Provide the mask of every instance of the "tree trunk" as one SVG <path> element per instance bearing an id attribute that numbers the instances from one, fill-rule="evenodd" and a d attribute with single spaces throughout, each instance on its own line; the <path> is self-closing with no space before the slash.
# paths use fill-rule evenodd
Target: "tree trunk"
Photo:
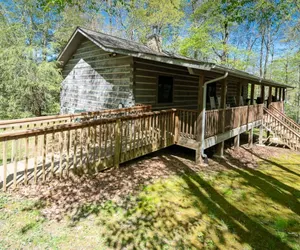
<path id="1" fill-rule="evenodd" d="M 227 48 L 229 37 L 228 22 L 225 22 L 224 27 L 224 35 L 222 43 L 223 45 L 223 50 L 221 58 L 221 62 L 223 63 L 227 63 L 228 61 L 228 48 Z"/>
<path id="2" fill-rule="evenodd" d="M 263 77 L 263 55 L 264 49 L 263 51 L 264 47 L 265 33 L 263 30 L 261 37 L 260 52 L 259 67 L 260 77 Z"/>

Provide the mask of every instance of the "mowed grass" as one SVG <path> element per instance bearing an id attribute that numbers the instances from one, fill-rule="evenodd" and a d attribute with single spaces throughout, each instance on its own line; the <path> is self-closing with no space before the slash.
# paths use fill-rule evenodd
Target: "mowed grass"
<path id="1" fill-rule="evenodd" d="M 276 158 L 262 159 L 258 169 L 237 168 L 229 160 L 219 164 L 224 164 L 227 170 L 218 172 L 208 171 L 194 172 L 190 170 L 179 176 L 174 176 L 159 180 L 153 184 L 143 187 L 137 196 L 128 196 L 120 205 L 110 200 L 103 204 L 86 204 L 78 210 L 65 215 L 64 219 L 60 221 L 47 220 L 42 215 L 44 205 L 43 201 L 37 201 L 22 199 L 12 195 L 0 194 L 0 249 L 31 249 L 35 248 L 44 249 L 171 249 L 300 249 L 300 191 L 300 155 L 292 152 Z"/>

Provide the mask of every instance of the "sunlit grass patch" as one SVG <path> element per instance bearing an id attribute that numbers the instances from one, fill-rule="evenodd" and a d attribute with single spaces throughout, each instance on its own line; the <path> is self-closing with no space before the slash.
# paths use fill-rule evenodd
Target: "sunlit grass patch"
<path id="1" fill-rule="evenodd" d="M 25 248 L 34 248 L 87 249 L 231 249 L 300 249 L 300 228 L 299 207 L 300 169 L 296 166 L 300 160 L 300 155 L 291 153 L 290 155 L 260 161 L 259 169 L 237 168 L 232 168 L 222 171 L 208 172 L 204 171 L 196 172 L 190 169 L 183 174 L 157 180 L 152 184 L 141 187 L 140 192 L 136 195 L 129 195 L 120 202 L 110 200 L 103 203 L 88 203 L 65 215 L 64 219 L 60 221 L 50 221 L 44 218 L 43 213 L 44 202 L 18 198 L 8 195 L 0 194 L 0 249 Z"/>

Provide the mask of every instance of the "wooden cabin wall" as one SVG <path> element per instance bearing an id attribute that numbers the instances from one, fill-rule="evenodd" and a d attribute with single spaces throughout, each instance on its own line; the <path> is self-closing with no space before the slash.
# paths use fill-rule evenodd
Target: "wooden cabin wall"
<path id="1" fill-rule="evenodd" d="M 155 109 L 180 108 L 189 109 L 197 109 L 199 77 L 190 75 L 186 67 L 178 66 L 134 58 L 134 91 L 135 101 L 138 103 L 150 104 Z M 171 104 L 157 103 L 157 82 L 160 75 L 172 76 L 174 80 L 173 87 L 174 88 L 173 103 Z M 236 97 L 237 87 L 237 82 L 228 81 L 228 90 L 227 95 Z M 217 81 L 217 96 L 221 96 L 221 83 Z M 244 101 L 247 97 L 248 90 L 245 85 L 243 95 Z M 211 77 L 205 77 L 205 81 L 211 80 Z M 215 76 L 219 78 L 219 75 Z"/>
<path id="2" fill-rule="evenodd" d="M 132 57 L 123 55 L 115 55 L 102 50 L 92 42 L 88 40 L 84 40 L 81 44 L 71 58 L 64 67 L 62 72 L 64 79 L 62 83 L 61 96 L 61 113 L 72 113 L 78 111 L 94 111 L 104 109 L 118 108 L 120 103 L 125 107 L 129 107 L 134 105 L 133 92 L 133 78 L 132 65 L 133 61 Z"/>
<path id="3" fill-rule="evenodd" d="M 233 81 L 229 79 L 228 78 L 227 89 L 227 98 L 234 97 L 236 98 L 238 89 L 238 84 L 241 84 L 237 81 Z M 243 96 L 244 103 L 248 97 L 248 88 L 247 84 L 244 84 L 242 96 Z M 219 81 L 217 84 L 217 96 L 221 96 L 221 84 Z M 245 102 L 244 104 L 246 104 Z"/>
<path id="4" fill-rule="evenodd" d="M 150 61 L 138 58 L 134 58 L 134 94 L 136 103 L 140 103 L 152 105 L 153 109 L 155 110 L 173 108 L 196 109 L 197 108 L 199 77 L 190 75 L 186 67 L 177 66 L 173 65 Z M 157 103 L 157 88 L 158 76 L 173 76 L 173 103 Z"/>

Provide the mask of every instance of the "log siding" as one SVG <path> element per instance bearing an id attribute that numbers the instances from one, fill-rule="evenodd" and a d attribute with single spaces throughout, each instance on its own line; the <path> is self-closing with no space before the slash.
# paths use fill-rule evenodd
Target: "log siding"
<path id="1" fill-rule="evenodd" d="M 134 77 L 135 99 L 137 103 L 140 103 L 152 105 L 154 110 L 158 110 L 170 108 L 178 108 L 197 109 L 198 85 L 199 77 L 197 76 L 190 75 L 187 68 L 178 66 L 165 64 L 137 58 L 134 58 Z M 157 103 L 157 91 L 158 77 L 160 76 L 169 76 L 173 77 L 173 103 Z"/>
<path id="2" fill-rule="evenodd" d="M 190 75 L 187 68 L 163 63 L 154 62 L 147 60 L 136 58 L 134 58 L 134 80 L 135 99 L 137 103 L 141 103 L 149 105 L 152 105 L 153 109 L 157 110 L 171 108 L 197 109 L 198 92 L 199 84 L 199 77 L 194 75 Z M 159 75 L 172 76 L 173 78 L 173 103 L 157 103 L 157 84 Z M 238 84 L 237 79 L 228 79 L 228 85 L 227 96 L 236 96 L 238 88 Z M 221 95 L 221 84 L 219 81 L 216 85 L 216 95 L 220 97 Z M 246 100 L 248 93 L 248 89 L 245 85 L 243 95 L 243 99 Z M 205 81 L 212 79 L 205 76 Z"/>
<path id="3" fill-rule="evenodd" d="M 62 74 L 64 78 L 61 91 L 61 113 L 63 114 L 76 112 L 80 110 L 89 111 L 118 108 L 119 104 L 121 104 L 125 107 L 129 107 L 134 106 L 135 102 L 133 96 L 133 86 L 132 57 L 123 55 L 109 53 L 102 50 L 92 42 L 87 40 L 82 42 L 72 57 L 63 68 Z"/>

